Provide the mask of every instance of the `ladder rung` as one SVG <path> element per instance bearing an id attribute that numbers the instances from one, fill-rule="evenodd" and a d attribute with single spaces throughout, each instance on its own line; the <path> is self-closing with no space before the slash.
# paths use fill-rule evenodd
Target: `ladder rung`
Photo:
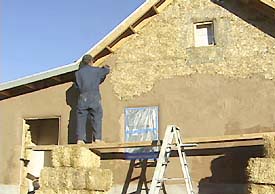
<path id="1" fill-rule="evenodd" d="M 164 178 L 159 180 L 158 181 L 158 182 L 171 181 L 183 181 L 187 179 L 188 178 L 184 179 L 186 178 Z"/>
<path id="2" fill-rule="evenodd" d="M 164 187 L 164 182 L 167 181 L 181 181 L 185 182 L 188 194 L 195 194 L 192 187 L 192 181 L 189 173 L 185 150 L 184 147 L 195 147 L 199 145 L 193 143 L 189 144 L 184 144 L 180 136 L 180 129 L 173 125 L 167 127 L 164 138 L 159 154 L 155 171 L 152 180 L 150 189 L 149 194 L 159 194 L 160 190 L 165 188 Z M 169 162 L 169 158 L 171 154 L 171 153 L 175 151 L 175 146 L 178 152 L 178 156 L 180 159 L 181 167 L 184 177 L 178 178 L 167 178 L 163 177 L 165 171 Z"/>
<path id="3" fill-rule="evenodd" d="M 169 165 L 167 164 L 171 161 L 166 161 L 168 162 L 163 162 L 162 165 Z"/>
<path id="4" fill-rule="evenodd" d="M 196 147 L 199 145 L 197 144 L 180 144 L 179 146 L 182 147 Z M 166 149 L 170 149 L 176 147 L 177 147 L 177 144 L 173 144 L 168 146 L 167 145 Z"/>
<path id="5" fill-rule="evenodd" d="M 199 145 L 197 144 L 181 144 L 180 147 L 197 147 Z"/>

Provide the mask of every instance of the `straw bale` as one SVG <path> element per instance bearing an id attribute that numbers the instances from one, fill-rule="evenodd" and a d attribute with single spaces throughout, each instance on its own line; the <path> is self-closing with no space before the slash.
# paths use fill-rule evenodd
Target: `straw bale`
<path id="1" fill-rule="evenodd" d="M 28 183 L 27 178 L 24 178 L 22 184 L 20 186 L 20 194 L 26 194 L 28 191 Z"/>
<path id="2" fill-rule="evenodd" d="M 53 169 L 56 171 L 57 175 L 56 174 L 57 178 L 57 181 L 58 185 L 57 185 L 53 182 L 55 179 L 56 178 L 51 179 L 50 183 L 54 185 L 55 187 L 59 189 L 66 188 L 72 188 L 72 183 L 71 185 L 72 180 L 70 179 L 72 179 L 71 174 L 71 168 L 67 167 L 62 167 L 58 168 Z"/>
<path id="3" fill-rule="evenodd" d="M 71 165 L 70 159 L 71 157 L 71 149 L 68 147 L 63 146 L 59 146 L 59 147 L 52 150 L 52 163 L 54 167 L 70 167 Z"/>
<path id="4" fill-rule="evenodd" d="M 27 130 L 26 130 L 25 134 L 25 138 L 24 147 L 31 146 L 35 145 L 36 144 L 32 143 L 31 138 L 31 132 Z M 32 151 L 31 149 L 24 149 L 23 158 L 25 160 L 30 160 L 31 155 Z"/>
<path id="5" fill-rule="evenodd" d="M 41 185 L 42 187 L 46 187 L 53 188 L 54 190 L 66 188 L 72 188 L 72 179 L 73 179 L 71 171 L 72 171 L 71 168 L 67 167 L 52 168 L 48 167 L 49 168 L 44 168 L 41 173 Z"/>
<path id="6" fill-rule="evenodd" d="M 275 192 L 275 186 L 273 185 L 264 185 L 254 184 L 250 184 L 249 187 L 249 193 L 252 194 L 274 194 Z"/>
<path id="7" fill-rule="evenodd" d="M 89 150 L 89 149 L 82 147 L 73 147 L 71 151 L 72 151 L 71 157 L 72 167 L 79 168 L 77 167 L 86 168 L 99 168 L 100 166 L 100 157 L 94 153 Z"/>
<path id="8" fill-rule="evenodd" d="M 36 190 L 36 194 L 107 194 L 107 192 L 101 191 L 96 191 L 80 190 L 76 190 L 60 189 L 56 190 L 49 188 L 44 188 L 42 189 L 41 189 L 37 191 Z"/>
<path id="9" fill-rule="evenodd" d="M 275 136 L 266 135 L 265 137 L 264 135 L 264 147 L 265 157 L 270 158 L 275 158 Z"/>
<path id="10" fill-rule="evenodd" d="M 79 190 L 87 188 L 86 187 L 86 180 L 87 172 L 86 170 L 74 169 L 74 172 L 72 174 L 73 177 L 72 186 L 74 189 L 79 189 Z"/>
<path id="11" fill-rule="evenodd" d="M 63 167 L 53 168 L 47 167 L 42 170 L 41 175 L 41 186 L 44 187 L 48 187 L 60 190 L 60 189 L 65 188 L 70 189 L 81 190 L 85 189 L 95 191 L 105 191 L 109 190 L 112 184 L 112 173 L 110 170 L 96 169 L 83 169 L 77 168 L 79 169 L 68 167 Z"/>
<path id="12" fill-rule="evenodd" d="M 69 179 L 68 178 L 68 173 L 65 172 L 67 172 L 69 168 L 63 167 L 57 168 L 45 167 L 41 172 L 40 181 L 42 188 L 47 187 L 51 188 L 58 189 L 66 188 L 67 186 L 71 186 L 67 180 L 71 180 Z"/>
<path id="13" fill-rule="evenodd" d="M 69 193 L 72 194 L 104 194 L 107 192 L 95 191 L 81 190 L 70 190 Z"/>
<path id="14" fill-rule="evenodd" d="M 88 149 L 83 147 L 70 147 L 60 146 L 62 147 L 55 148 L 52 153 L 52 162 L 54 167 L 65 167 L 84 168 L 99 168 L 100 166 L 100 157 L 92 152 Z"/>
<path id="15" fill-rule="evenodd" d="M 72 189 L 81 190 L 86 188 L 86 182 L 87 170 L 83 169 L 67 168 L 65 168 L 63 173 L 65 177 L 63 181 L 62 179 L 58 182 L 62 182 L 62 185 L 67 188 Z"/>
<path id="16" fill-rule="evenodd" d="M 87 194 L 107 194 L 107 192 L 103 191 L 89 191 L 89 193 Z"/>
<path id="17" fill-rule="evenodd" d="M 58 184 L 57 181 L 58 177 L 57 176 L 57 172 L 54 168 L 48 167 L 44 167 L 41 171 L 40 177 L 40 181 L 41 187 L 54 187 L 56 186 L 52 184 L 51 181 L 57 184 Z"/>
<path id="18" fill-rule="evenodd" d="M 31 135 L 31 131 L 27 130 L 25 132 L 25 146 L 29 146 L 33 144 L 32 142 Z"/>
<path id="19" fill-rule="evenodd" d="M 98 170 L 94 170 L 88 171 L 88 175 L 86 180 L 87 188 L 88 190 L 95 191 L 107 191 L 111 188 L 112 184 L 113 178 L 111 170 L 107 169 L 96 169 Z"/>
<path id="20" fill-rule="evenodd" d="M 28 193 L 28 187 L 26 186 L 21 186 L 20 189 L 20 194 L 24 194 Z"/>
<path id="21" fill-rule="evenodd" d="M 34 193 L 39 194 L 57 194 L 57 192 L 50 188 L 42 188 L 38 190 Z"/>
<path id="22" fill-rule="evenodd" d="M 96 191 L 82 190 L 69 190 L 69 194 L 107 194 L 107 192 L 103 191 Z M 64 194 L 63 192 L 62 194 Z"/>
<path id="23" fill-rule="evenodd" d="M 275 184 L 275 159 L 271 158 L 252 158 L 248 161 L 248 165 L 247 170 L 249 182 L 253 183 L 270 184 Z"/>

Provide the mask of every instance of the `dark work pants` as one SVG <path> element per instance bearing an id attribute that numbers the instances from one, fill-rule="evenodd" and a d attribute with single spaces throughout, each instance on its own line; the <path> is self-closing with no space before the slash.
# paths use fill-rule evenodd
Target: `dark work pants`
<path id="1" fill-rule="evenodd" d="M 78 101 L 77 110 L 77 127 L 76 132 L 77 140 L 82 140 L 87 141 L 86 134 L 86 125 L 88 117 L 90 117 L 91 124 L 94 130 L 94 138 L 97 139 L 101 140 L 102 138 L 102 119 L 103 113 L 101 103 L 101 99 L 99 95 L 94 95 L 87 93 L 83 93 L 85 94 L 80 94 Z"/>

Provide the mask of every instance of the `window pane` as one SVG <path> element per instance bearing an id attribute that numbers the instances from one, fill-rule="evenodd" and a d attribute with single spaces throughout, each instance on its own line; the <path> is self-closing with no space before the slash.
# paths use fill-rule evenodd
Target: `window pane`
<path id="1" fill-rule="evenodd" d="M 141 107 L 139 108 L 126 108 L 125 111 L 125 141 L 128 142 L 136 142 L 149 141 L 158 140 L 158 107 Z M 149 158 L 154 158 L 156 157 L 154 152 L 156 152 L 158 148 L 154 148 L 148 147 L 150 148 L 130 148 L 125 151 L 129 154 L 125 154 L 128 159 Z"/>
<path id="2" fill-rule="evenodd" d="M 204 46 L 213 45 L 214 43 L 214 36 L 213 23 L 208 23 L 210 24 L 196 24 L 195 29 L 195 46 Z"/>

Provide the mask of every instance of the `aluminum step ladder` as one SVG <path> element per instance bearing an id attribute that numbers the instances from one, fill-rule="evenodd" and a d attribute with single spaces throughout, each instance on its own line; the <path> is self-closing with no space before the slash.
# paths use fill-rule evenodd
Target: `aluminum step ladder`
<path id="1" fill-rule="evenodd" d="M 159 156 L 152 181 L 150 188 L 149 194 L 159 194 L 160 190 L 164 187 L 164 182 L 167 181 L 173 181 L 184 180 L 186 185 L 187 193 L 190 194 L 195 194 L 193 190 L 192 181 L 189 172 L 186 156 L 184 149 L 186 147 L 194 147 L 198 145 L 196 144 L 183 144 L 180 134 L 180 129 L 174 125 L 169 125 L 166 129 L 165 135 L 163 141 L 159 155 Z M 164 178 L 164 174 L 166 169 L 169 162 L 169 158 L 173 147 L 175 147 L 176 145 L 177 149 L 180 160 L 183 176 L 185 178 Z"/>

